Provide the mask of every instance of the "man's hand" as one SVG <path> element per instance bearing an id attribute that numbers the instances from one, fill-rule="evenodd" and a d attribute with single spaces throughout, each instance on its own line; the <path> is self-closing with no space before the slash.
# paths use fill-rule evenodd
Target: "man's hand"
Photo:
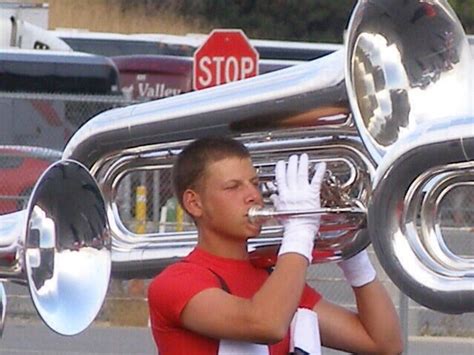
<path id="1" fill-rule="evenodd" d="M 325 163 L 320 163 L 316 166 L 314 175 L 310 183 L 308 177 L 308 158 L 307 154 L 302 154 L 298 162 L 298 156 L 292 155 L 289 159 L 287 168 L 284 161 L 279 161 L 276 166 L 275 172 L 278 191 L 278 195 L 272 195 L 271 199 L 278 211 L 301 210 L 320 209 L 320 190 L 326 167 Z M 297 253 L 306 257 L 311 264 L 314 238 L 319 229 L 320 223 L 320 215 L 307 215 L 301 216 L 288 217 L 283 220 L 284 234 L 281 247 L 280 248 L 279 255 L 286 253 Z"/>

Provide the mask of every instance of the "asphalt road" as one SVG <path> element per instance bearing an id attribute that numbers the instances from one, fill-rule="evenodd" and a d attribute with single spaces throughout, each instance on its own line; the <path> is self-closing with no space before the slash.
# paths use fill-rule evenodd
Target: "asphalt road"
<path id="1" fill-rule="evenodd" d="M 156 354 L 155 346 L 148 328 L 132 327 L 112 327 L 102 324 L 94 324 L 78 335 L 70 337 L 61 336 L 50 330 L 44 323 L 36 322 L 7 319 L 2 339 L 0 339 L 0 354 L 5 355 L 97 355 L 113 354 L 116 355 L 126 354 L 131 355 L 147 355 Z"/>
<path id="2" fill-rule="evenodd" d="M 44 324 L 37 322 L 9 319 L 6 324 L 3 337 L 0 341 L 0 355 L 103 355 L 108 354 L 120 355 L 124 354 L 133 355 L 152 355 L 157 353 L 148 328 L 134 327 L 110 327 L 105 324 L 94 324 L 82 333 L 72 337 L 63 337 L 53 332 Z M 474 338 L 422 337 L 410 337 L 407 351 L 403 354 L 418 355 L 443 355 L 447 354 L 466 355 L 474 355 Z M 323 355 L 339 355 L 344 353 L 323 348 Z"/>

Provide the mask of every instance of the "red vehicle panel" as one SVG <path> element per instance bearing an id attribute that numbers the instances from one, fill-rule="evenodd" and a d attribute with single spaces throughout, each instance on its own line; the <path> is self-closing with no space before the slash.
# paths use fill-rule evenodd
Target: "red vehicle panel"
<path id="1" fill-rule="evenodd" d="M 41 175 L 54 160 L 53 158 L 40 158 L 19 149 L 6 147 L 0 147 L 0 214 L 4 214 L 13 212 L 22 209 L 26 203 L 29 196 L 36 182 Z"/>
<path id="2" fill-rule="evenodd" d="M 155 55 L 133 55 L 127 56 L 111 57 L 112 60 L 115 64 L 119 72 L 120 84 L 121 89 L 124 94 L 133 99 L 157 99 L 184 93 L 192 90 L 192 58 Z"/>

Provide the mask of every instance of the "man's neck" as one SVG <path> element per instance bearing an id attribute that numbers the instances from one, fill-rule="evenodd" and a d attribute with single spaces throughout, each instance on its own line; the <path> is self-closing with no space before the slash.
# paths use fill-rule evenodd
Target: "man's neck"
<path id="1" fill-rule="evenodd" d="M 220 238 L 216 237 L 212 238 L 205 235 L 199 235 L 198 240 L 198 247 L 207 252 L 214 255 L 221 257 L 239 260 L 246 260 L 249 258 L 247 246 L 247 241 L 229 239 L 227 238 Z"/>

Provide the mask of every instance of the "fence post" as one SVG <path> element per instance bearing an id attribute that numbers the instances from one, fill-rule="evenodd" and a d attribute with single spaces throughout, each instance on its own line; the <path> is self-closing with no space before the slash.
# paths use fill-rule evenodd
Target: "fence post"
<path id="1" fill-rule="evenodd" d="M 184 211 L 180 204 L 177 201 L 176 206 L 176 231 L 179 232 L 183 231 L 184 229 Z"/>
<path id="2" fill-rule="evenodd" d="M 409 301 L 408 296 L 403 293 L 404 292 L 398 291 L 400 292 L 399 301 L 399 305 L 400 321 L 402 329 L 402 334 L 404 346 L 404 353 L 407 354 L 409 353 L 408 349 L 409 343 L 408 339 L 409 327 L 408 313 L 409 311 Z"/>
<path id="3" fill-rule="evenodd" d="M 160 181 L 160 172 L 159 170 L 155 170 L 152 174 L 153 185 L 152 188 L 152 221 L 155 222 L 159 222 L 160 218 L 160 213 L 161 199 L 160 192 L 161 188 Z"/>
<path id="4" fill-rule="evenodd" d="M 146 186 L 142 185 L 136 187 L 135 214 L 135 219 L 136 223 L 135 232 L 138 234 L 142 234 L 146 233 L 147 211 L 147 191 Z M 128 281 L 128 292 L 129 296 L 136 298 L 140 298 L 144 297 L 145 293 L 145 285 L 144 280 L 140 279 L 132 279 Z"/>

